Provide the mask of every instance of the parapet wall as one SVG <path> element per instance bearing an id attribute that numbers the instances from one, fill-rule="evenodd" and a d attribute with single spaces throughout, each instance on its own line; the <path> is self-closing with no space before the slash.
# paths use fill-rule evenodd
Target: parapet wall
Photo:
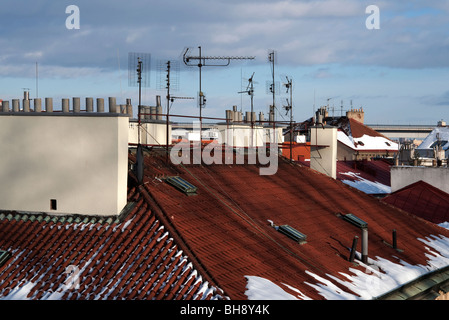
<path id="1" fill-rule="evenodd" d="M 55 106 L 53 98 L 44 98 L 44 105 L 41 98 L 30 99 L 26 98 L 22 99 L 3 100 L 1 105 L 0 112 L 6 113 L 13 112 L 42 112 L 51 113 L 56 112 L 71 113 L 85 113 L 83 112 L 92 113 L 105 113 L 105 98 L 98 98 L 86 97 L 83 105 L 81 102 L 81 98 L 77 97 L 70 98 L 62 98 L 59 105 Z M 131 99 L 126 99 L 126 104 L 117 104 L 115 97 L 108 97 L 108 113 L 113 113 L 126 114 L 131 117 L 133 116 L 133 108 L 131 103 Z"/>

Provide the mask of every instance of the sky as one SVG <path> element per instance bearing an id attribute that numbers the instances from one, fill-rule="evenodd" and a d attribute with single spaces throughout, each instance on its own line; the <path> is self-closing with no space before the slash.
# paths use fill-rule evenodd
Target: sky
<path id="1" fill-rule="evenodd" d="M 435 124 L 440 120 L 449 121 L 449 0 L 406 1 L 348 0 L 255 1 L 251 0 L 130 0 L 60 1 L 38 0 L 33 1 L 3 0 L 0 12 L 0 99 L 22 98 L 24 88 L 29 89 L 31 98 L 53 97 L 56 109 L 61 98 L 82 97 L 116 97 L 118 103 L 124 103 L 129 97 L 135 106 L 139 103 L 137 83 L 129 83 L 130 73 L 137 67 L 128 61 L 128 53 L 144 53 L 150 56 L 147 85 L 142 90 L 142 104 L 155 105 L 156 95 L 161 95 L 165 111 L 165 62 L 173 61 L 171 95 L 193 99 L 176 99 L 171 106 L 170 114 L 198 116 L 199 67 L 185 65 L 182 54 L 189 48 L 188 55 L 198 56 L 200 46 L 204 57 L 255 57 L 250 60 L 231 60 L 228 66 L 204 66 L 201 73 L 202 91 L 206 97 L 206 104 L 201 115 L 208 117 L 225 117 L 225 111 L 235 105 L 244 112 L 250 110 L 251 100 L 246 91 L 249 77 L 254 76 L 254 111 L 267 113 L 273 98 L 266 85 L 272 80 L 272 70 L 268 58 L 269 52 L 275 51 L 274 77 L 279 89 L 275 99 L 278 120 L 289 120 L 284 107 L 289 96 L 284 85 L 286 77 L 292 80 L 293 119 L 299 122 L 310 118 L 318 107 L 328 105 L 331 115 L 339 115 L 351 108 L 364 108 L 366 124 Z M 373 5 L 379 10 L 377 16 L 366 8 Z M 67 8 L 72 5 L 79 9 L 79 16 Z M 376 21 L 378 28 L 370 28 Z"/>

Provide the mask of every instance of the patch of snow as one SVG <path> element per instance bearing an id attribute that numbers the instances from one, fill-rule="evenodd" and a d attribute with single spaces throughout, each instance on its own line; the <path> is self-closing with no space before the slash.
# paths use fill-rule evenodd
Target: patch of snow
<path id="1" fill-rule="evenodd" d="M 449 222 L 443 222 L 437 225 L 440 225 L 438 226 L 445 228 L 445 229 L 449 229 Z"/>
<path id="2" fill-rule="evenodd" d="M 368 258 L 368 265 L 364 264 L 360 261 L 356 261 L 366 270 L 351 268 L 348 269 L 349 273 L 339 273 L 344 279 L 327 274 L 325 278 L 308 271 L 306 273 L 316 279 L 317 283 L 304 282 L 308 285 L 317 290 L 317 292 L 327 300 L 370 300 L 387 293 L 423 275 L 449 265 L 449 238 L 441 236 L 431 236 L 418 240 L 422 242 L 428 252 L 426 255 L 428 259 L 427 265 L 413 265 L 401 260 L 397 263 L 391 261 L 378 256 L 374 259 Z M 247 289 L 245 293 L 250 300 L 270 300 L 310 299 L 298 290 L 288 285 L 284 284 L 292 290 L 298 292 L 297 296 L 292 295 L 284 291 L 281 287 L 266 279 L 254 276 L 245 276 L 248 282 Z M 344 288 L 348 288 L 347 292 Z"/>
<path id="3" fill-rule="evenodd" d="M 361 177 L 358 173 L 348 172 L 346 173 L 340 173 L 340 174 L 349 176 L 354 178 L 357 180 L 340 180 L 344 183 L 368 194 L 383 194 L 387 193 L 387 194 L 391 193 L 391 187 L 380 183 L 371 181 Z"/>
<path id="4" fill-rule="evenodd" d="M 13 290 L 6 296 L 1 299 L 3 300 L 28 300 L 27 296 L 35 285 L 36 284 L 32 282 L 28 282 L 22 286 L 18 286 Z"/>
<path id="5" fill-rule="evenodd" d="M 280 287 L 269 280 L 261 277 L 255 276 L 244 276 L 247 280 L 247 289 L 245 293 L 249 300 L 287 300 L 310 299 L 303 295 L 298 289 L 294 289 L 294 291 L 298 292 L 298 296 L 295 296 L 286 292 Z M 294 287 L 287 286 L 292 289 Z"/>
<path id="6" fill-rule="evenodd" d="M 124 229 L 126 229 L 131 222 L 135 217 L 132 217 L 134 218 L 130 219 L 127 221 L 126 222 L 123 226 L 121 230 L 123 233 Z"/>
<path id="7" fill-rule="evenodd" d="M 396 143 L 386 138 L 379 136 L 374 136 L 364 135 L 358 138 L 354 138 L 351 136 L 346 135 L 344 131 L 337 131 L 337 140 L 347 146 L 353 149 L 362 151 L 367 150 L 380 150 L 399 151 L 399 145 Z"/>

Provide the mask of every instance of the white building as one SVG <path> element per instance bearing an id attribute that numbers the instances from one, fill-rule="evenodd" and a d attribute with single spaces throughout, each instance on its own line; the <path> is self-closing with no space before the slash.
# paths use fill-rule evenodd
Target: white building
<path id="1" fill-rule="evenodd" d="M 56 214 L 119 215 L 127 203 L 128 149 L 128 115 L 109 113 L 59 113 L 45 112 L 11 113 L 0 113 L 0 134 L 2 138 L 0 145 L 0 209 L 33 212 L 45 212 Z"/>

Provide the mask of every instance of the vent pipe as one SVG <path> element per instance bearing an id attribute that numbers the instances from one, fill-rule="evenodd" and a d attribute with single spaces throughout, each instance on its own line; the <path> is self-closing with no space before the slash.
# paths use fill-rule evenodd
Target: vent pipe
<path id="1" fill-rule="evenodd" d="M 126 111 L 130 118 L 131 117 L 132 119 L 133 115 L 133 109 L 131 99 L 127 98 L 129 99 L 126 99 Z"/>
<path id="2" fill-rule="evenodd" d="M 162 120 L 162 107 L 163 106 L 159 105 L 157 106 L 156 107 L 156 115 L 157 113 L 156 118 L 158 120 Z"/>
<path id="3" fill-rule="evenodd" d="M 62 112 L 68 113 L 69 111 L 69 99 L 63 98 L 62 101 Z"/>
<path id="4" fill-rule="evenodd" d="M 259 114 L 259 121 L 262 126 L 264 119 L 264 114 L 265 113 L 261 112 Z"/>
<path id="5" fill-rule="evenodd" d="M 363 263 L 367 263 L 368 259 L 368 229 L 369 228 L 366 227 L 362 228 L 362 261 Z"/>
<path id="6" fill-rule="evenodd" d="M 395 229 L 394 229 L 392 233 L 393 247 L 395 249 L 397 249 L 397 233 Z"/>
<path id="7" fill-rule="evenodd" d="M 35 98 L 34 101 L 34 111 L 37 112 L 41 112 L 42 110 L 42 102 L 40 98 Z"/>
<path id="8" fill-rule="evenodd" d="M 245 114 L 245 122 L 250 123 L 251 121 L 251 112 L 247 111 Z"/>
<path id="9" fill-rule="evenodd" d="M 349 261 L 352 262 L 354 261 L 357 245 L 358 240 L 358 236 L 355 236 L 353 240 L 352 246 L 350 254 Z"/>
<path id="10" fill-rule="evenodd" d="M 233 120 L 233 112 L 230 110 L 226 110 L 226 121 L 228 122 L 232 122 Z"/>
<path id="11" fill-rule="evenodd" d="M 150 108 L 149 106 L 150 112 L 150 119 L 152 120 L 156 120 L 156 107 L 152 106 Z"/>
<path id="12" fill-rule="evenodd" d="M 116 98 L 113 97 L 109 97 L 109 112 L 112 113 L 117 113 L 117 111 Z"/>
<path id="13" fill-rule="evenodd" d="M 73 97 L 73 112 L 75 113 L 79 113 L 80 111 L 80 98 L 78 97 Z"/>
<path id="14" fill-rule="evenodd" d="M 47 98 L 49 97 L 45 98 L 45 108 L 46 112 L 53 112 L 53 98 Z"/>
<path id="15" fill-rule="evenodd" d="M 103 113 L 104 111 L 104 99 L 102 98 L 97 98 L 97 112 L 99 113 Z"/>
<path id="16" fill-rule="evenodd" d="M 9 112 L 9 101 L 3 101 L 2 104 L 2 108 L 3 112 Z"/>
<path id="17" fill-rule="evenodd" d="M 19 112 L 20 108 L 20 100 L 18 99 L 13 99 L 12 102 L 13 108 L 13 112 Z"/>
<path id="18" fill-rule="evenodd" d="M 93 112 L 93 98 L 89 97 L 86 97 L 86 112 Z"/>
<path id="19" fill-rule="evenodd" d="M 23 111 L 26 112 L 30 112 L 30 100 L 26 99 L 24 99 L 23 102 Z"/>

